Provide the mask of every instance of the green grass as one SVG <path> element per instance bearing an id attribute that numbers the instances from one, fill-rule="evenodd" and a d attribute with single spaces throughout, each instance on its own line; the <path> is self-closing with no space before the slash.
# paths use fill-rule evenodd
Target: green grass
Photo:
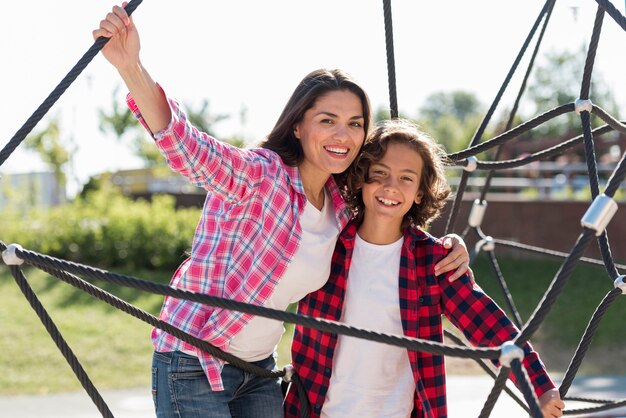
<path id="1" fill-rule="evenodd" d="M 98 389 L 132 387 L 149 385 L 152 346 L 150 342 L 151 326 L 118 310 L 38 270 L 24 269 L 25 276 L 49 315 Z M 3 371 L 0 375 L 0 394 L 35 393 L 81 390 L 81 386 L 64 358 L 6 268 L 0 268 L 0 327 L 2 334 L 0 341 L 0 366 Z M 162 297 L 129 289 L 118 289 L 95 282 L 99 286 L 123 298 L 134 305 L 155 314 L 159 311 Z M 167 280 L 167 276 L 160 272 L 158 280 Z M 138 274 L 137 277 L 149 278 Z"/>
<path id="2" fill-rule="evenodd" d="M 25 269 L 26 277 L 51 317 L 98 389 L 149 386 L 151 354 L 150 326 L 37 270 Z M 78 381 L 19 289 L 5 266 L 0 265 L 0 354 L 0 368 L 0 394 L 37 393 L 83 390 Z M 532 340 L 550 368 L 560 370 L 565 368 L 594 310 L 606 293 L 613 288 L 612 282 L 602 267 L 579 265 L 542 326 Z M 501 269 L 523 319 L 527 321 L 561 264 L 559 259 L 537 259 L 525 260 L 508 257 L 498 257 Z M 626 297 L 619 297 L 604 318 L 580 373 L 626 373 L 626 355 L 621 347 L 625 345 L 624 319 L 626 315 Z M 134 290 L 93 282 L 132 304 L 153 314 L 158 314 L 163 297 Z M 473 266 L 478 283 L 507 311 L 491 268 L 486 258 L 480 257 Z M 279 367 L 290 361 L 289 348 L 293 326 L 286 324 L 287 331 L 279 347 Z M 171 272 L 125 272 L 140 278 L 167 283 Z"/>

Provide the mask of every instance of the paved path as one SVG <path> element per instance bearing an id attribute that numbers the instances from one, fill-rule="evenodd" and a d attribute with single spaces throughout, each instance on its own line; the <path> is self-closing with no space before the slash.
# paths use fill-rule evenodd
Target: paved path
<path id="1" fill-rule="evenodd" d="M 102 416 L 84 391 L 78 393 L 32 396 L 0 397 L 0 417 L 15 418 L 98 418 Z M 494 382 L 487 376 L 452 376 L 448 378 L 449 418 L 469 418 L 478 416 Z M 100 393 L 116 418 L 154 418 L 150 388 L 136 388 L 138 389 L 106 391 Z M 570 391 L 571 395 L 583 394 L 589 397 L 620 399 L 626 398 L 626 376 L 613 377 L 583 378 L 577 380 Z M 528 418 L 520 406 L 503 392 L 499 399 L 490 417 Z M 614 411 L 599 413 L 592 416 L 607 418 L 626 417 L 626 407 Z M 568 408 L 589 407 L 590 405 L 570 402 Z"/>

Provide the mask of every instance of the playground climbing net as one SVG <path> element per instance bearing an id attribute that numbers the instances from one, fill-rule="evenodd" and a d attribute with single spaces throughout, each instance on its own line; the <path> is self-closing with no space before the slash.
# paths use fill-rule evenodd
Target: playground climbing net
<path id="1" fill-rule="evenodd" d="M 590 414 L 626 406 L 626 399 L 610 400 L 566 396 L 603 317 L 611 305 L 626 291 L 626 279 L 618 271 L 626 267 L 615 263 L 611 254 L 606 228 L 619 207 L 613 198 L 626 174 L 626 152 L 617 164 L 602 194 L 600 190 L 593 139 L 613 130 L 626 135 L 626 125 L 592 102 L 589 96 L 593 64 L 604 17 L 606 13 L 626 32 L 626 18 L 608 0 L 596 0 L 598 7 L 587 55 L 579 99 L 572 103 L 563 104 L 515 127 L 512 123 L 529 73 L 554 6 L 555 0 L 548 0 L 539 14 L 492 104 L 467 149 L 449 155 L 450 162 L 464 168 L 445 229 L 453 231 L 469 176 L 476 171 L 487 171 L 486 181 L 480 198 L 475 200 L 463 236 L 474 232 L 479 239 L 476 249 L 486 253 L 495 270 L 514 321 L 521 331 L 514 340 L 495 348 L 470 348 L 455 335 L 446 331 L 446 336 L 457 344 L 451 345 L 401 336 L 385 334 L 301 315 L 192 292 L 52 257 L 0 241 L 2 256 L 16 282 L 103 417 L 114 416 L 30 286 L 21 269 L 22 263 L 27 263 L 122 311 L 249 372 L 270 378 L 282 378 L 297 385 L 301 400 L 307 398 L 296 371 L 288 367 L 283 370 L 268 371 L 246 362 L 165 322 L 84 280 L 88 278 L 157 294 L 179 298 L 305 326 L 328 332 L 351 336 L 434 354 L 467 358 L 477 361 L 494 379 L 494 385 L 480 413 L 480 418 L 489 416 L 500 394 L 504 391 L 533 417 L 542 417 L 537 400 L 521 366 L 523 354 L 521 348 L 539 328 L 567 283 L 579 261 L 603 265 L 614 286 L 599 303 L 582 337 L 559 388 L 561 398 L 590 403 L 595 406 L 563 411 L 567 415 Z M 581 221 L 581 233 L 568 254 L 493 238 L 485 233 L 481 227 L 487 207 L 486 197 L 494 171 L 514 168 L 556 156 L 579 144 L 583 144 L 593 200 Z M 564 261 L 529 319 L 523 323 L 498 267 L 494 251 L 497 245 L 561 257 Z M 570 112 L 580 115 L 582 134 L 551 147 L 522 158 L 498 161 L 500 146 L 550 120 Z M 99 38 L 23 125 L 0 152 L 0 167 L 106 43 L 107 38 Z M 533 55 L 504 132 L 488 140 L 481 142 L 485 129 L 520 62 L 541 25 L 542 26 Z M 390 0 L 383 0 L 391 117 L 397 117 L 393 48 L 393 37 Z M 581 257 L 593 240 L 597 240 L 603 261 Z M 504 384 L 512 371 L 517 378 L 524 400 Z M 492 148 L 496 150 L 494 161 L 480 161 L 475 156 Z M 592 129 L 590 119 L 592 113 L 604 121 L 605 125 Z M 501 367 L 496 373 L 485 363 L 487 359 L 500 361 Z M 135 10 L 142 0 L 133 0 L 125 7 L 130 14 Z M 302 416 L 309 416 L 306 405 L 302 409 Z"/>

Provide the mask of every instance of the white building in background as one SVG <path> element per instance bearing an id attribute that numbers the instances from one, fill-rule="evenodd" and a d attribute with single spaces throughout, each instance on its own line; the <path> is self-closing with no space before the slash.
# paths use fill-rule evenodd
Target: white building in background
<path id="1" fill-rule="evenodd" d="M 52 172 L 35 172 L 31 173 L 7 174 L 0 173 L 0 210 L 7 207 L 22 208 L 36 208 L 43 209 L 55 206 L 64 202 L 60 196 L 66 196 L 65 190 L 58 190 L 60 186 Z"/>

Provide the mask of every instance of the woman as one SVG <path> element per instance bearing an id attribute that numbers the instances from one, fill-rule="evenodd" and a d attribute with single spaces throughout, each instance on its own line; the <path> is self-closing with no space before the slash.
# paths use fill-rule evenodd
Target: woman
<path id="1" fill-rule="evenodd" d="M 282 310 L 322 286 L 329 276 L 331 255 L 339 233 L 348 222 L 351 214 L 341 196 L 335 178 L 346 170 L 358 154 L 370 125 L 370 104 L 364 90 L 346 74 L 338 70 L 317 70 L 306 76 L 294 91 L 274 128 L 258 149 L 240 149 L 220 142 L 192 126 L 176 101 L 168 98 L 142 65 L 139 57 L 140 43 L 136 26 L 122 7 L 115 6 L 93 33 L 94 39 L 102 36 L 111 38 L 102 51 L 107 60 L 117 69 L 129 90 L 128 105 L 153 137 L 157 146 L 171 167 L 208 191 L 201 217 L 193 239 L 191 255 L 179 268 L 172 279 L 171 286 Z M 155 349 L 153 360 L 153 394 L 158 417 L 180 416 L 187 417 L 282 417 L 282 395 L 278 381 L 252 376 L 155 328 L 152 338 Z M 245 360 L 268 369 L 275 368 L 274 350 L 284 330 L 282 323 L 166 296 L 160 318 L 187 332 Z M 442 262 L 443 271 L 459 269 L 459 276 L 466 271 L 469 257 L 461 239 L 457 240 L 452 256 Z"/>

